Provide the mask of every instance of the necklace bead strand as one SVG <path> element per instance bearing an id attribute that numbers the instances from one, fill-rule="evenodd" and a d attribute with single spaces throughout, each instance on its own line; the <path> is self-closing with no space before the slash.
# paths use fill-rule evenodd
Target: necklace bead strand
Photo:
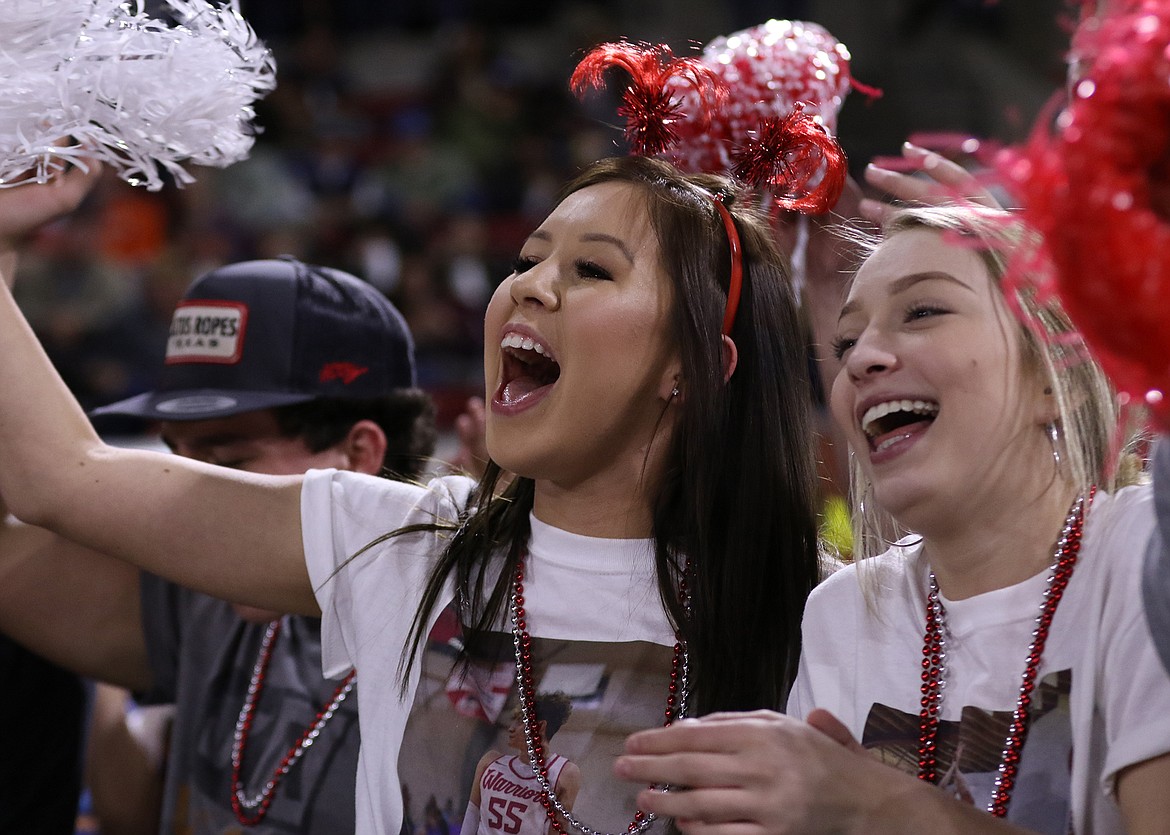
<path id="1" fill-rule="evenodd" d="M 1021 753 L 1029 730 L 1033 694 L 1041 660 L 1056 610 L 1074 570 L 1082 539 L 1085 510 L 1095 494 L 1095 488 L 1090 488 L 1087 501 L 1083 495 L 1077 498 L 1070 509 L 1054 549 L 1053 559 L 1026 659 L 1016 704 L 1005 740 L 992 796 L 986 811 L 997 817 L 1005 817 L 1018 774 Z M 937 784 L 937 741 L 946 672 L 946 614 L 934 571 L 929 574 L 922 667 L 920 730 L 918 757 L 918 778 Z"/>
<path id="2" fill-rule="evenodd" d="M 987 810 L 996 817 L 1005 817 L 1018 772 L 1022 749 L 1030 726 L 1032 699 L 1040 662 L 1056 609 L 1071 578 L 1079 553 L 1083 531 L 1085 497 L 1078 497 L 1067 517 L 1056 550 L 1056 557 L 1033 635 L 1033 641 L 1029 649 L 1020 687 L 1017 706 L 1006 738 L 991 800 Z M 1089 494 L 1090 503 L 1094 494 L 1092 489 Z"/>
<path id="3" fill-rule="evenodd" d="M 946 641 L 942 624 L 944 613 L 936 581 L 932 572 L 926 610 L 926 630 L 923 647 L 920 726 L 920 741 L 918 761 L 919 778 L 932 783 L 938 782 L 936 766 L 938 725 L 945 684 Z"/>
<path id="4" fill-rule="evenodd" d="M 281 620 L 274 620 L 268 625 L 252 675 L 243 707 L 237 720 L 233 741 L 231 757 L 232 768 L 231 783 L 232 793 L 231 804 L 237 819 L 243 826 L 255 826 L 263 820 L 272 802 L 281 779 L 287 774 L 319 736 L 321 732 L 356 685 L 356 671 L 351 671 L 338 686 L 330 699 L 316 715 L 314 722 L 308 726 L 294 745 L 290 748 L 260 792 L 250 797 L 244 791 L 241 778 L 245 750 L 253 722 L 255 710 L 262 693 L 273 647 L 280 631 Z"/>
<path id="5" fill-rule="evenodd" d="M 532 770 L 541 790 L 539 798 L 545 809 L 550 826 L 557 835 L 567 835 L 562 819 L 583 835 L 612 835 L 603 831 L 591 828 L 573 816 L 557 796 L 549 780 L 545 746 L 540 734 L 536 712 L 536 695 L 532 666 L 532 641 L 529 634 L 524 606 L 524 558 L 517 562 L 510 599 L 510 609 L 521 712 L 526 749 Z M 680 639 L 675 643 L 664 725 L 685 717 L 689 693 L 689 664 L 685 643 Z M 656 815 L 637 810 L 624 835 L 640 835 L 654 823 Z M 679 585 L 684 611 L 689 611 L 689 600 L 684 573 Z"/>

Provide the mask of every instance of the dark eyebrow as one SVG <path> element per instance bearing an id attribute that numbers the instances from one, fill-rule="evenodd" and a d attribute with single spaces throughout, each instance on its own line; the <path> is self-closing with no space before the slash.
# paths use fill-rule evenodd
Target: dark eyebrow
<path id="1" fill-rule="evenodd" d="M 623 241 L 613 236 L 600 233 L 591 233 L 583 235 L 581 240 L 589 242 L 602 242 L 609 243 L 618 248 L 632 266 L 634 262 L 634 257 L 632 253 Z"/>
<path id="2" fill-rule="evenodd" d="M 949 282 L 970 292 L 976 292 L 970 286 L 948 273 L 940 271 L 929 271 L 918 273 L 908 274 L 892 282 L 889 289 L 888 295 L 892 296 L 901 293 L 922 282 L 936 280 L 941 280 Z M 856 311 L 860 305 L 855 301 L 850 301 L 843 306 L 839 314 L 838 320 Z"/>
<path id="3" fill-rule="evenodd" d="M 634 264 L 634 256 L 624 241 L 614 236 L 602 233 L 586 233 L 581 236 L 580 240 L 587 242 L 599 242 L 611 244 L 620 251 L 630 264 Z M 538 229 L 529 235 L 529 239 L 535 239 L 550 242 L 552 237 L 548 232 Z"/>

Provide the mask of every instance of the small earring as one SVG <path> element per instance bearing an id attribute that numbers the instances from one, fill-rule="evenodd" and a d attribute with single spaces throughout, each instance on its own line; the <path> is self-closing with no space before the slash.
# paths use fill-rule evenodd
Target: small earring
<path id="1" fill-rule="evenodd" d="M 671 395 L 672 399 L 679 396 L 680 390 L 677 384 L 672 388 Z"/>
<path id="2" fill-rule="evenodd" d="M 1045 429 L 1051 446 L 1052 454 L 1056 469 L 1059 470 L 1062 462 L 1060 451 L 1060 437 L 1059 428 L 1056 422 L 1053 421 L 1046 424 Z"/>

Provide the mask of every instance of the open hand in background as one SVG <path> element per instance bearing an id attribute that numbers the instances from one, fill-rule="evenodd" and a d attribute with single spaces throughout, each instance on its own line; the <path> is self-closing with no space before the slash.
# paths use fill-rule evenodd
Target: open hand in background
<path id="1" fill-rule="evenodd" d="M 902 203 L 933 205 L 966 201 L 991 208 L 1003 208 L 999 200 L 976 175 L 960 164 L 939 153 L 906 141 L 902 147 L 902 160 L 876 160 L 867 166 L 864 176 L 868 185 L 889 195 L 890 202 L 869 198 L 861 199 L 859 208 L 861 217 L 880 225 Z"/>

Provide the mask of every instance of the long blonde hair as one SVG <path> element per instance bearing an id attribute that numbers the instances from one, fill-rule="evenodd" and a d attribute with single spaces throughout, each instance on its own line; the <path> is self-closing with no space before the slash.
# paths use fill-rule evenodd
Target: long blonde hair
<path id="1" fill-rule="evenodd" d="M 981 257 L 992 279 L 1019 320 L 1018 333 L 1025 363 L 1031 363 L 1052 395 L 1058 416 L 1060 469 L 1063 477 L 1081 493 L 1093 486 L 1108 491 L 1133 481 L 1138 468 L 1131 465 L 1116 393 L 1055 296 L 1042 296 L 1026 271 L 1038 252 L 1039 237 L 1009 213 L 970 206 L 905 207 L 892 215 L 883 226 L 881 237 L 850 232 L 849 236 L 868 255 L 892 235 L 915 229 L 933 230 L 963 239 Z M 850 495 L 853 512 L 854 556 L 858 559 L 879 554 L 908 533 L 868 495 L 868 485 L 854 456 L 850 460 Z"/>

